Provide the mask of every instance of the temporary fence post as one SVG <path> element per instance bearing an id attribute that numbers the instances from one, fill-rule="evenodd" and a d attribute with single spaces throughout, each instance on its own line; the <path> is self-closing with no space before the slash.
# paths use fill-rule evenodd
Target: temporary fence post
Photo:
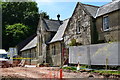
<path id="1" fill-rule="evenodd" d="M 108 68 L 108 58 L 106 58 L 106 71 Z"/>
<path id="2" fill-rule="evenodd" d="M 50 70 L 49 75 L 49 77 L 52 78 L 52 74 Z"/>
<path id="3" fill-rule="evenodd" d="M 63 76 L 62 73 L 62 69 L 60 69 L 60 78 L 61 80 Z"/>

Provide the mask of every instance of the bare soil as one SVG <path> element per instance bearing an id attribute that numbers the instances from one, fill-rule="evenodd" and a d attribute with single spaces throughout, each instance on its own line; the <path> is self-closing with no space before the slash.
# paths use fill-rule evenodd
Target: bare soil
<path id="1" fill-rule="evenodd" d="M 60 71 L 59 67 L 36 67 L 32 68 L 22 67 L 11 67 L 9 68 L 0 68 L 0 76 L 3 78 L 35 78 L 33 79 L 37 78 L 35 79 L 40 78 L 60 78 L 60 73 L 59 69 Z M 106 78 L 102 75 L 97 73 L 81 72 L 71 71 L 63 70 L 63 78 Z M 115 77 L 110 77 L 113 78 Z"/>

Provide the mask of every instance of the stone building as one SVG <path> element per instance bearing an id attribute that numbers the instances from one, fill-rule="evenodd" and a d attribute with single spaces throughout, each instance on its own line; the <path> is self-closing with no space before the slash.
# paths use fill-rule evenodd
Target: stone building
<path id="1" fill-rule="evenodd" d="M 120 17 L 120 0 L 115 0 L 105 5 L 101 6 L 100 7 L 91 5 L 85 4 L 78 2 L 70 19 L 69 19 L 62 21 L 60 21 L 59 17 L 61 16 L 57 14 L 58 20 L 51 20 L 40 18 L 37 30 L 37 36 L 36 53 L 36 59 L 38 63 L 50 63 L 54 65 L 52 66 L 58 66 L 62 65 L 64 60 L 63 59 L 62 55 L 63 49 L 69 46 L 77 46 L 84 45 L 97 44 L 101 42 L 118 41 L 120 41 L 119 38 L 120 34 L 120 21 L 119 23 Z M 25 50 L 21 50 L 23 54 L 24 56 L 24 54 L 29 52 L 29 49 Z M 30 49 L 32 49 L 31 47 Z M 30 56 L 29 54 L 28 56 Z"/>
<path id="2" fill-rule="evenodd" d="M 100 41 L 105 42 L 111 42 L 120 41 L 119 37 L 120 35 L 120 0 L 116 0 L 112 1 L 112 2 L 102 6 L 98 9 L 96 16 L 96 24 L 99 38 L 98 36 L 98 39 L 100 42 L 102 42 Z"/>
<path id="3" fill-rule="evenodd" d="M 63 21 L 63 23 L 59 28 L 57 32 L 50 42 L 49 43 L 49 51 L 48 49 L 49 55 L 47 55 L 48 62 L 51 64 L 53 64 L 53 66 L 61 66 L 63 64 L 65 57 L 64 59 L 62 52 L 63 54 L 63 50 L 65 47 L 63 39 L 64 32 L 67 26 L 69 19 L 67 19 Z"/>
<path id="4" fill-rule="evenodd" d="M 95 28 L 96 30 L 95 22 L 95 18 L 97 11 L 99 7 L 97 6 L 90 5 L 79 3 L 81 2 L 78 2 L 74 11 L 71 18 L 70 19 L 68 23 L 67 28 L 65 31 L 64 37 L 64 41 L 66 45 L 73 45 L 71 46 L 83 45 L 95 43 L 97 38 L 96 38 L 97 36 L 95 34 Z"/>
<path id="5" fill-rule="evenodd" d="M 26 60 L 28 64 L 37 64 L 37 60 L 35 63 L 36 58 L 37 50 L 36 46 L 37 48 L 37 36 L 35 36 L 25 47 L 20 50 L 21 52 L 21 56 L 24 58 L 28 58 Z"/>
<path id="6" fill-rule="evenodd" d="M 17 44 L 16 46 L 18 55 L 21 55 L 21 51 L 20 50 L 24 48 L 32 39 L 33 41 L 33 39 L 36 35 L 37 34 L 33 34 L 33 35 L 29 37 L 23 41 Z"/>
<path id="7" fill-rule="evenodd" d="M 116 41 L 120 41 L 119 39 L 120 33 L 119 35 L 120 31 L 120 21 L 119 23 L 120 17 L 120 0 L 113 0 L 113 1 L 109 3 L 99 7 L 97 6 L 90 5 L 79 3 L 81 2 L 78 2 L 74 11 L 71 18 L 70 19 L 68 23 L 67 29 L 66 29 L 64 37 L 64 41 L 66 45 L 78 46 L 79 45 L 93 44 L 102 43 L 112 41 L 112 42 Z"/>
<path id="8" fill-rule="evenodd" d="M 37 58 L 39 63 L 46 63 L 47 62 L 46 57 L 46 55 L 50 54 L 48 52 L 48 44 L 51 40 L 57 31 L 59 27 L 62 22 L 58 19 L 59 20 L 52 20 L 44 19 L 40 17 L 40 18 L 37 30 L 37 49 L 38 53 L 37 54 Z"/>

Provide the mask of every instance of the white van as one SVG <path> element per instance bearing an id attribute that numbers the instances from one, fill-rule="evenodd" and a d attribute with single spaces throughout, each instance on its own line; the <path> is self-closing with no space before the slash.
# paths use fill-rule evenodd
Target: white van
<path id="1" fill-rule="evenodd" d="M 7 57 L 7 53 L 4 49 L 0 49 L 0 67 L 5 67 L 5 68 L 10 66 L 9 58 Z"/>

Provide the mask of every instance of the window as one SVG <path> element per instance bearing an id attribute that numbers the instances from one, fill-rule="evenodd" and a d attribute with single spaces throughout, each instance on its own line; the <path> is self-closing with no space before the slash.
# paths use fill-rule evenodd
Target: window
<path id="1" fill-rule="evenodd" d="M 0 58 L 6 58 L 7 56 L 7 54 L 0 54 Z"/>
<path id="2" fill-rule="evenodd" d="M 76 26 L 76 33 L 79 34 L 80 32 L 80 21 L 77 21 Z"/>
<path id="3" fill-rule="evenodd" d="M 42 55 L 41 48 L 42 45 L 41 44 L 42 40 L 41 42 L 41 37 L 39 35 L 38 40 L 38 45 L 39 43 L 38 47 L 39 51 L 39 56 L 41 56 Z"/>
<path id="4" fill-rule="evenodd" d="M 54 44 L 54 56 L 56 53 L 56 48 Z"/>
<path id="5" fill-rule="evenodd" d="M 52 47 L 52 54 L 55 55 L 56 53 L 56 48 L 54 44 Z"/>
<path id="6" fill-rule="evenodd" d="M 108 16 L 104 16 L 106 17 L 103 17 L 103 30 L 105 31 L 109 30 L 109 20 Z"/>

